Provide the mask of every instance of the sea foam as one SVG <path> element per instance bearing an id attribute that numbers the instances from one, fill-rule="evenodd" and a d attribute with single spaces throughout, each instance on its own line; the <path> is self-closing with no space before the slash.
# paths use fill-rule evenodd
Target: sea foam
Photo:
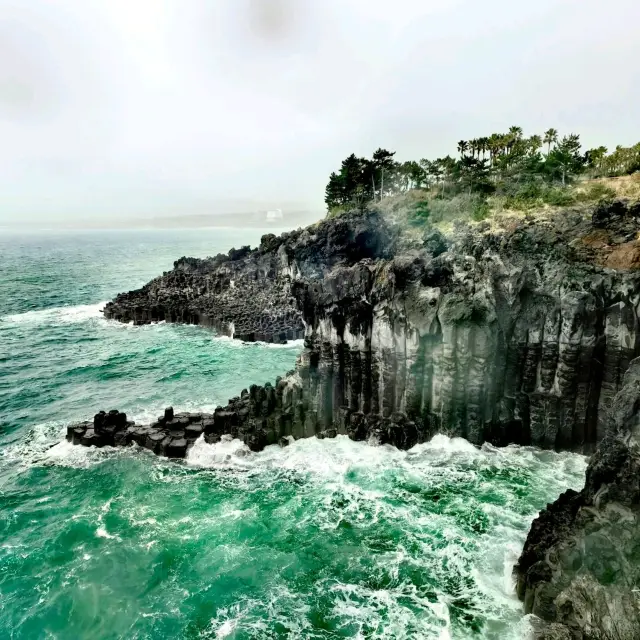
<path id="1" fill-rule="evenodd" d="M 87 321 L 93 319 L 103 318 L 101 311 L 107 303 L 105 302 L 95 304 L 55 307 L 24 312 L 0 317 L 0 323 L 23 324 L 34 326 L 43 325 L 74 324 Z"/>

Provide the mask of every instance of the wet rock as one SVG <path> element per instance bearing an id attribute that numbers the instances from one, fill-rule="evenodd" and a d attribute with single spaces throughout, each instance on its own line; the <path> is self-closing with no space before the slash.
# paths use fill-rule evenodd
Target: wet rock
<path id="1" fill-rule="evenodd" d="M 640 566 L 638 562 L 638 541 L 640 537 L 640 358 L 633 361 L 624 377 L 623 386 L 615 398 L 608 413 L 608 433 L 599 445 L 587 468 L 585 487 L 579 492 L 567 491 L 540 513 L 532 525 L 522 553 L 514 570 L 517 580 L 517 592 L 526 610 L 553 624 L 540 637 L 562 637 L 562 627 L 574 638 L 640 638 L 640 603 L 634 590 L 640 579 Z"/>
<path id="2" fill-rule="evenodd" d="M 165 455 L 170 458 L 185 458 L 186 456 L 188 444 L 186 439 L 182 438 L 172 438 L 169 442 L 165 447 Z"/>
<path id="3" fill-rule="evenodd" d="M 204 428 L 203 424 L 199 424 L 195 423 L 197 424 L 192 424 L 188 426 L 185 430 L 185 436 L 187 440 L 195 440 L 199 438 L 202 434 L 204 432 Z"/>

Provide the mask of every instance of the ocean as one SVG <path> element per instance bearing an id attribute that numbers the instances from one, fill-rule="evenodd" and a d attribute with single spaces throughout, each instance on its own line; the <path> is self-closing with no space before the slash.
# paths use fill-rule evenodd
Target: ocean
<path id="1" fill-rule="evenodd" d="M 476 448 L 465 441 L 439 436 L 406 452 L 347 439 L 297 441 L 285 449 L 274 447 L 252 454 L 237 440 L 208 445 L 198 441 L 184 462 L 168 461 L 136 448 L 122 450 L 77 448 L 64 441 L 65 426 L 103 409 L 120 409 L 139 422 L 152 420 L 171 404 L 176 410 L 212 410 L 251 384 L 269 381 L 291 369 L 303 345 L 241 344 L 201 327 L 161 324 L 137 327 L 104 320 L 99 311 L 116 293 L 138 287 L 170 268 L 181 255 L 203 257 L 260 240 L 259 230 L 208 229 L 15 233 L 0 235 L 0 639 L 232 639 L 519 639 L 526 637 L 529 624 L 516 597 L 511 572 L 534 516 L 566 488 L 582 488 L 586 459 L 576 454 L 537 451 L 528 447 Z"/>

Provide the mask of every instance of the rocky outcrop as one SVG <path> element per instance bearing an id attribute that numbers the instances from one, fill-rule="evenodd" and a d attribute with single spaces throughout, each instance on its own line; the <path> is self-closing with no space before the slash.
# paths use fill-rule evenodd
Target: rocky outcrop
<path id="1" fill-rule="evenodd" d="M 542 447 L 588 451 L 606 435 L 607 427 L 602 417 L 611 404 L 631 359 L 640 353 L 639 309 L 640 299 L 640 273 L 599 268 L 592 249 L 582 241 L 594 225 L 580 210 L 545 220 L 522 220 L 506 231 L 461 228 L 449 240 L 444 252 L 430 233 L 423 247 L 403 247 L 390 259 L 333 268 L 321 281 L 300 280 L 292 287 L 306 326 L 307 348 L 298 367 L 310 413 L 318 417 L 317 430 L 342 421 L 345 414 L 371 416 L 383 422 L 403 413 L 417 427 L 418 439 L 428 439 L 435 431 L 466 438 L 475 443 L 525 443 Z M 637 224 L 635 210 L 629 210 L 629 216 L 615 216 L 610 226 Z M 602 209 L 593 212 L 598 224 L 608 224 Z"/>
<path id="2" fill-rule="evenodd" d="M 422 239 L 410 238 L 377 212 L 355 213 L 281 236 L 264 236 L 258 249 L 231 250 L 228 255 L 205 260 L 181 258 L 172 270 L 140 289 L 118 297 L 104 309 L 106 317 L 139 324 L 159 320 L 202 323 L 244 340 L 280 341 L 305 335 L 305 347 L 295 371 L 273 387 L 263 387 L 259 394 L 281 398 L 253 417 L 241 398 L 228 409 L 238 414 L 237 425 L 267 433 L 257 439 L 268 443 L 283 435 L 310 436 L 332 429 L 364 438 L 372 436 L 404 446 L 430 438 L 435 432 L 464 437 L 475 443 L 522 443 L 551 448 L 591 451 L 607 433 L 606 411 L 611 405 L 630 361 L 640 354 L 640 270 L 603 268 L 611 251 L 627 243 L 639 227 L 640 207 L 623 202 L 598 205 L 593 211 L 569 210 L 543 218 L 512 218 L 504 229 L 461 225 L 447 238 L 432 229 Z M 594 233 L 605 234 L 607 247 L 592 243 Z"/>
<path id="3" fill-rule="evenodd" d="M 319 279 L 335 265 L 356 263 L 362 259 L 381 258 L 389 255 L 389 234 L 383 219 L 374 212 L 342 220 L 324 221 L 314 226 L 284 234 L 280 237 L 270 234 L 263 236 L 259 248 L 252 250 L 248 247 L 230 250 L 228 254 L 205 259 L 181 258 L 174 263 L 174 269 L 155 279 L 140 289 L 122 294 L 105 306 L 105 318 L 141 325 L 159 321 L 178 322 L 211 326 L 221 333 L 245 341 L 284 342 L 305 337 L 301 314 L 291 293 L 291 284 L 297 279 Z"/>
<path id="4" fill-rule="evenodd" d="M 534 522 L 515 570 L 518 595 L 524 602 L 526 611 L 554 624 L 540 633 L 541 638 L 564 637 L 577 640 L 632 640 L 640 637 L 640 358 L 633 361 L 624 378 L 624 384 L 609 413 L 610 430 L 598 447 L 587 468 L 585 488 L 580 492 L 567 491 L 545 509 Z"/>
<path id="5" fill-rule="evenodd" d="M 69 427 L 68 439 L 81 445 L 127 445 L 133 441 L 161 455 L 183 457 L 200 434 L 211 444 L 227 434 L 240 438 L 255 452 L 273 443 L 288 444 L 289 438 L 350 436 L 408 448 L 440 432 L 475 442 L 514 443 L 591 452 L 600 444 L 590 463 L 583 492 L 568 491 L 543 511 L 533 525 L 515 572 L 525 609 L 549 623 L 539 637 L 592 640 L 640 638 L 640 417 L 640 261 L 637 257 L 640 206 L 620 201 L 538 217 L 512 218 L 501 228 L 461 225 L 447 238 L 432 229 L 421 238 L 403 233 L 376 211 L 352 214 L 278 237 L 265 235 L 258 250 L 245 248 L 206 260 L 181 258 L 170 271 L 137 291 L 122 294 L 105 308 L 105 317 L 140 324 L 161 320 L 204 324 L 243 340 L 282 341 L 304 335 L 305 345 L 295 369 L 273 385 L 253 386 L 211 414 L 175 414 L 170 409 L 152 425 L 139 428 L 117 412 L 99 413 L 93 422 Z"/>
<path id="6" fill-rule="evenodd" d="M 150 450 L 159 455 L 174 458 L 185 458 L 188 449 L 202 434 L 213 416 L 208 414 L 190 413 L 174 414 L 173 408 L 169 407 L 153 424 L 146 426 L 139 426 L 132 421 L 128 421 L 125 413 L 114 410 L 107 412 L 101 411 L 95 415 L 93 421 L 85 422 L 72 425 L 67 428 L 67 440 L 75 444 L 98 447 L 111 446 L 128 446 L 133 443 Z"/>

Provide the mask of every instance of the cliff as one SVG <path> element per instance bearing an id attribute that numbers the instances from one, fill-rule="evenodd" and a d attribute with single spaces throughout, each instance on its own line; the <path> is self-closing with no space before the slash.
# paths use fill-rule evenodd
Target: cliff
<path id="1" fill-rule="evenodd" d="M 377 211 L 355 213 L 277 237 L 266 235 L 257 249 L 242 248 L 207 260 L 181 258 L 172 270 L 137 291 L 122 294 L 105 308 L 105 317 L 139 324 L 161 320 L 206 324 L 243 340 L 281 341 L 304 336 L 305 346 L 295 370 L 272 386 L 254 388 L 219 410 L 205 432 L 212 440 L 231 427 L 255 449 L 283 438 L 342 433 L 407 447 L 441 432 L 475 442 L 521 443 L 550 448 L 590 451 L 608 434 L 607 414 L 631 360 L 640 354 L 639 310 L 640 298 L 640 245 L 637 238 L 640 207 L 621 200 L 590 209 L 566 210 L 546 218 L 514 219 L 503 229 L 491 229 L 488 224 L 458 227 L 448 238 L 432 230 L 417 241 Z"/>
<path id="2" fill-rule="evenodd" d="M 534 522 L 515 570 L 518 595 L 524 602 L 526 612 L 535 614 L 552 624 L 543 630 L 540 637 L 594 640 L 632 640 L 640 636 L 640 358 L 633 361 L 624 378 L 624 383 L 609 414 L 610 431 L 599 445 L 588 466 L 585 486 L 581 492 L 567 491 L 545 509 Z"/>
<path id="3" fill-rule="evenodd" d="M 138 325 L 159 321 L 178 322 L 211 326 L 221 333 L 246 341 L 280 342 L 304 337 L 304 327 L 301 314 L 291 290 L 291 283 L 299 279 L 310 280 L 322 279 L 329 270 L 338 265 L 351 265 L 363 260 L 385 258 L 389 253 L 389 234 L 380 231 L 379 226 L 384 227 L 384 221 L 378 216 L 362 216 L 330 222 L 325 221 L 315 226 L 297 230 L 277 237 L 272 234 L 263 235 L 259 248 L 252 250 L 247 246 L 207 259 L 182 257 L 174 263 L 174 269 L 153 280 L 140 289 L 119 295 L 114 301 L 107 304 L 104 310 L 105 317 Z"/>

